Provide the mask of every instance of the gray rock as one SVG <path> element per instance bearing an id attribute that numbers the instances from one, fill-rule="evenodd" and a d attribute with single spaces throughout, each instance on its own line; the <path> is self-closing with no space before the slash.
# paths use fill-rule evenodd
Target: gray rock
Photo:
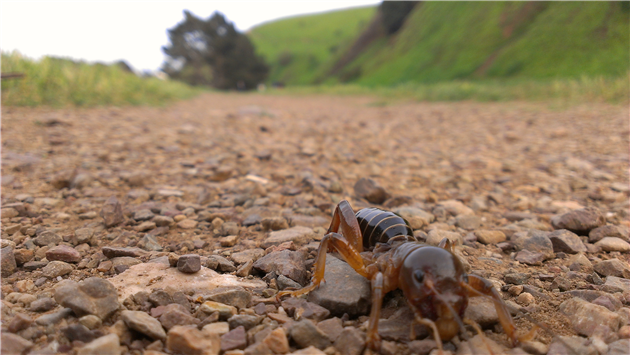
<path id="1" fill-rule="evenodd" d="M 432 229 L 428 234 L 426 241 L 427 244 L 434 246 L 436 246 L 445 238 L 449 239 L 454 245 L 458 246 L 463 244 L 463 238 L 459 233 L 453 232 L 437 229 Z"/>
<path id="2" fill-rule="evenodd" d="M 175 326 L 169 331 L 167 340 L 166 341 L 166 347 L 169 351 L 169 353 L 187 355 L 218 355 L 221 347 L 221 341 L 218 334 L 208 334 L 201 331 L 194 326 Z"/>
<path id="3" fill-rule="evenodd" d="M 509 273 L 504 276 L 504 280 L 507 284 L 511 284 L 520 285 L 524 284 L 525 282 L 529 277 L 529 275 L 524 273 Z"/>
<path id="4" fill-rule="evenodd" d="M 46 250 L 46 258 L 50 261 L 60 261 L 74 263 L 78 263 L 82 259 L 81 255 L 78 251 L 71 247 L 66 245 L 59 245 Z"/>
<path id="5" fill-rule="evenodd" d="M 13 249 L 9 246 L 0 249 L 0 261 L 1 277 L 7 277 L 11 275 L 16 271 L 17 267 L 16 261 L 14 256 Z"/>
<path id="6" fill-rule="evenodd" d="M 102 320 L 98 317 L 94 315 L 88 315 L 81 317 L 79 320 L 80 324 L 84 325 L 85 326 L 89 329 L 91 330 L 95 329 L 100 328 L 102 324 Z"/>
<path id="7" fill-rule="evenodd" d="M 206 262 L 205 266 L 211 269 L 216 270 L 222 272 L 232 272 L 237 270 L 236 266 L 232 262 L 225 258 L 221 256 L 217 255 L 209 255 Z"/>
<path id="8" fill-rule="evenodd" d="M 581 235 L 587 235 L 592 230 L 605 224 L 606 220 L 602 213 L 597 208 L 591 207 L 571 211 L 561 215 L 557 215 L 552 218 L 551 221 L 552 226 L 556 229 L 566 229 Z"/>
<path id="9" fill-rule="evenodd" d="M 89 330 L 88 328 L 83 325 L 79 324 L 72 324 L 65 328 L 61 329 L 61 330 L 65 337 L 69 339 L 71 342 L 77 340 L 82 342 L 87 343 L 91 342 L 95 337 L 94 333 Z"/>
<path id="10" fill-rule="evenodd" d="M 481 224 L 481 218 L 477 216 L 473 215 L 461 215 L 456 217 L 456 226 L 463 229 L 468 230 L 474 230 L 479 228 Z"/>
<path id="11" fill-rule="evenodd" d="M 57 304 L 52 298 L 48 297 L 43 297 L 31 302 L 29 311 L 34 312 L 45 312 L 50 310 L 54 308 Z"/>
<path id="12" fill-rule="evenodd" d="M 334 343 L 335 348 L 339 351 L 341 355 L 358 355 L 362 354 L 366 344 L 365 338 L 365 334 L 356 328 L 352 327 L 346 327 L 339 335 Z"/>
<path id="13" fill-rule="evenodd" d="M 62 242 L 63 241 L 62 237 L 51 231 L 43 231 L 43 232 L 39 234 L 36 238 L 33 239 L 33 243 L 38 246 L 43 246 L 56 245 Z"/>
<path id="14" fill-rule="evenodd" d="M 206 299 L 236 307 L 240 309 L 246 308 L 249 304 L 251 300 L 251 294 L 242 287 L 237 286 L 235 287 L 223 287 L 214 289 L 210 291 L 203 297 Z"/>
<path id="15" fill-rule="evenodd" d="M 221 336 L 221 350 L 225 351 L 237 349 L 245 349 L 247 346 L 247 334 L 243 326 L 239 326 L 226 333 Z"/>
<path id="16" fill-rule="evenodd" d="M 606 293 L 592 301 L 593 304 L 602 306 L 613 312 L 617 311 L 622 307 L 622 303 L 616 298 L 610 294 Z"/>
<path id="17" fill-rule="evenodd" d="M 35 323 L 40 325 L 45 326 L 58 323 L 58 322 L 72 314 L 73 310 L 69 308 L 65 308 L 60 311 L 48 314 L 43 315 L 35 319 Z"/>
<path id="18" fill-rule="evenodd" d="M 630 242 L 630 236 L 629 238 L 630 231 L 627 227 L 623 226 L 609 225 L 605 225 L 594 229 L 589 232 L 589 242 L 594 243 L 606 237 L 616 237 L 628 242 Z"/>
<path id="19" fill-rule="evenodd" d="M 393 209 L 393 212 L 398 214 L 408 222 L 413 230 L 420 229 L 430 224 L 435 220 L 435 216 L 421 209 L 413 207 L 408 207 L 406 206 Z"/>
<path id="20" fill-rule="evenodd" d="M 179 257 L 177 264 L 177 267 L 180 272 L 187 273 L 189 274 L 198 272 L 201 268 L 200 256 L 196 254 L 187 254 Z"/>
<path id="21" fill-rule="evenodd" d="M 613 276 L 608 276 L 604 285 L 609 286 L 616 288 L 617 288 L 623 292 L 630 292 L 630 280 Z"/>
<path id="22" fill-rule="evenodd" d="M 136 258 L 147 255 L 148 253 L 140 248 L 132 247 L 103 247 L 101 250 L 104 256 L 110 259 L 118 257 L 131 257 Z"/>
<path id="23" fill-rule="evenodd" d="M 313 230 L 311 228 L 300 226 L 296 226 L 291 228 L 282 230 L 274 231 L 270 233 L 261 246 L 265 249 L 275 245 L 279 245 L 285 242 L 289 242 L 291 241 L 297 244 L 302 244 L 307 242 L 311 238 L 313 234 Z"/>
<path id="24" fill-rule="evenodd" d="M 121 204 L 120 203 L 115 196 L 111 196 L 105 203 L 102 208 L 100 214 L 104 221 L 105 227 L 108 228 L 112 227 L 124 222 L 124 217 Z"/>
<path id="25" fill-rule="evenodd" d="M 17 313 L 13 318 L 9 324 L 8 327 L 8 331 L 12 333 L 17 333 L 17 332 L 27 328 L 33 323 L 33 321 L 30 317 L 23 313 Z"/>
<path id="26" fill-rule="evenodd" d="M 331 343 L 327 336 L 321 331 L 308 319 L 305 319 L 301 321 L 293 323 L 289 328 L 289 333 L 291 337 L 300 348 L 305 348 L 311 346 L 313 346 L 319 349 L 324 349 L 331 345 Z"/>
<path id="27" fill-rule="evenodd" d="M 249 249 L 239 252 L 232 254 L 231 257 L 234 262 L 238 264 L 243 264 L 251 260 L 255 261 L 266 254 L 262 248 L 256 248 L 254 249 Z"/>
<path id="28" fill-rule="evenodd" d="M 90 314 L 96 315 L 103 320 L 105 320 L 119 309 L 119 305 L 118 298 L 116 289 L 109 281 L 93 277 L 78 283 L 74 281 L 69 281 L 58 287 L 55 292 L 55 300 L 65 307 L 69 307 L 79 316 Z"/>
<path id="29" fill-rule="evenodd" d="M 259 324 L 262 321 L 263 317 L 256 316 L 243 314 L 241 315 L 235 315 L 229 318 L 228 322 L 230 329 L 235 329 L 239 327 L 244 327 L 245 330 L 248 330 Z"/>
<path id="30" fill-rule="evenodd" d="M 279 290 L 284 290 L 288 288 L 291 289 L 297 289 L 302 288 L 300 284 L 294 281 L 283 275 L 279 275 L 276 280 L 277 284 Z"/>
<path id="31" fill-rule="evenodd" d="M 621 339 L 616 341 L 609 344 L 608 345 L 609 349 L 607 354 L 605 355 L 627 355 L 630 349 L 630 339 Z"/>
<path id="32" fill-rule="evenodd" d="M 521 250 L 516 254 L 515 259 L 515 260 L 525 264 L 532 265 L 542 265 L 542 261 L 544 261 L 545 257 L 543 253 L 537 252 L 532 252 L 528 250 Z"/>
<path id="33" fill-rule="evenodd" d="M 1 334 L 1 343 L 0 352 L 3 354 L 25 354 L 32 348 L 34 344 L 18 335 L 10 333 L 3 331 Z"/>
<path id="34" fill-rule="evenodd" d="M 144 221 L 151 220 L 155 216 L 153 212 L 149 209 L 142 209 L 135 212 L 133 218 L 136 221 Z"/>
<path id="35" fill-rule="evenodd" d="M 361 178 L 354 184 L 354 190 L 355 194 L 361 198 L 365 199 L 371 203 L 377 204 L 381 204 L 391 196 L 382 186 L 380 186 L 377 182 L 370 178 Z"/>
<path id="36" fill-rule="evenodd" d="M 571 337 L 567 336 L 559 336 L 554 338 L 554 341 L 550 345 L 548 350 L 548 354 L 559 355 L 573 355 L 577 354 L 584 355 L 598 355 L 599 353 L 596 348 L 592 345 L 590 340 L 581 337 L 575 336 Z"/>
<path id="37" fill-rule="evenodd" d="M 185 307 L 181 305 L 176 303 L 166 305 L 162 314 L 159 318 L 159 320 L 162 325 L 166 330 L 170 330 L 172 328 L 177 325 L 194 325 L 199 323 L 199 319 L 193 317 Z"/>
<path id="38" fill-rule="evenodd" d="M 311 319 L 315 321 L 320 321 L 327 318 L 330 314 L 329 310 L 318 305 L 314 303 L 306 301 L 305 299 L 300 299 L 291 297 L 285 300 L 281 303 L 283 307 L 289 315 L 299 320 L 304 318 Z"/>
<path id="39" fill-rule="evenodd" d="M 474 234 L 479 242 L 485 244 L 495 244 L 500 243 L 506 241 L 507 237 L 503 232 L 495 230 L 475 230 Z"/>
<path id="40" fill-rule="evenodd" d="M 155 289 L 147 298 L 148 301 L 156 307 L 169 305 L 174 302 L 171 295 L 162 289 Z M 142 298 L 141 297 L 140 292 L 133 297 L 139 299 Z"/>
<path id="41" fill-rule="evenodd" d="M 615 237 L 605 237 L 594 244 L 602 249 L 601 250 L 609 252 L 615 251 L 624 252 L 630 252 L 630 243 L 627 242 L 619 238 Z"/>
<path id="42" fill-rule="evenodd" d="M 130 311 L 126 310 L 121 313 L 122 319 L 129 328 L 139 332 L 153 339 L 165 341 L 166 339 L 166 334 L 160 322 L 145 312 L 137 311 Z"/>
<path id="43" fill-rule="evenodd" d="M 122 353 L 119 341 L 119 337 L 116 333 L 112 333 L 101 337 L 80 348 L 77 352 L 77 355 L 119 355 Z"/>
<path id="44" fill-rule="evenodd" d="M 75 269 L 69 264 L 65 262 L 61 261 L 51 261 L 43 268 L 42 273 L 43 276 L 51 279 L 68 274 Z"/>
<path id="45" fill-rule="evenodd" d="M 586 248 L 580 238 L 576 234 L 565 229 L 561 229 L 553 232 L 548 235 L 548 236 L 552 243 L 554 252 L 563 252 L 573 254 L 580 252 L 586 252 Z"/>
<path id="46" fill-rule="evenodd" d="M 162 251 L 163 249 L 161 245 L 158 242 L 152 235 L 146 234 L 145 235 L 138 243 L 138 247 L 148 251 Z"/>
<path id="47" fill-rule="evenodd" d="M 416 338 L 422 338 L 430 334 L 426 327 L 418 324 L 414 320 L 413 311 L 405 306 L 399 309 L 391 316 L 387 319 L 381 319 L 379 322 L 378 332 L 381 337 L 386 340 L 399 341 L 407 342 L 414 339 L 410 339 L 410 330 L 413 325 Z"/>
<path id="48" fill-rule="evenodd" d="M 573 256 L 569 260 L 569 269 L 573 271 L 587 273 L 593 273 L 593 268 L 592 263 L 588 259 L 583 253 L 579 253 Z"/>
<path id="49" fill-rule="evenodd" d="M 630 279 L 630 267 L 627 262 L 624 262 L 618 259 L 612 259 L 608 260 L 602 261 L 593 266 L 593 269 L 598 273 L 603 276 L 612 276 L 621 277 L 626 279 Z"/>
<path id="50" fill-rule="evenodd" d="M 473 297 L 469 299 L 469 303 L 464 315 L 465 317 L 474 321 L 483 327 L 486 328 L 490 327 L 497 323 L 498 323 L 499 319 L 493 301 L 487 298 L 483 297 Z"/>
<path id="51" fill-rule="evenodd" d="M 580 334 L 587 336 L 591 336 L 596 334 L 606 340 L 610 341 L 615 336 L 621 325 L 621 318 L 619 314 L 610 311 L 604 307 L 590 303 L 579 298 L 573 298 L 562 303 L 559 309 L 564 315 L 568 317 L 574 330 Z"/>
<path id="52" fill-rule="evenodd" d="M 95 232 L 93 228 L 81 228 L 76 230 L 75 231 L 75 237 L 76 245 L 82 244 L 85 243 L 93 244 L 93 238 L 95 234 Z"/>
<path id="53" fill-rule="evenodd" d="M 510 240 L 518 251 L 525 250 L 534 253 L 541 253 L 545 261 L 555 256 L 552 243 L 548 236 L 550 233 L 534 230 L 530 230 L 528 231 L 515 233 Z"/>
<path id="54" fill-rule="evenodd" d="M 319 288 L 310 292 L 308 296 L 308 300 L 329 310 L 333 316 L 342 316 L 346 313 L 351 316 L 355 316 L 367 314 L 370 308 L 371 302 L 371 290 L 369 281 L 354 271 L 346 262 L 342 261 L 331 255 L 326 255 L 325 282 L 320 284 Z"/>
<path id="55" fill-rule="evenodd" d="M 283 251 L 273 252 L 259 259 L 254 263 L 253 268 L 260 272 L 268 273 L 273 272 L 279 275 L 283 275 L 303 285 L 307 283 L 307 277 L 305 265 L 306 254 L 302 251 L 281 250 Z"/>
<path id="56" fill-rule="evenodd" d="M 329 319 L 324 320 L 317 323 L 317 327 L 323 332 L 324 332 L 329 339 L 334 343 L 338 337 L 343 329 L 343 324 L 341 319 L 337 317 L 334 317 Z"/>

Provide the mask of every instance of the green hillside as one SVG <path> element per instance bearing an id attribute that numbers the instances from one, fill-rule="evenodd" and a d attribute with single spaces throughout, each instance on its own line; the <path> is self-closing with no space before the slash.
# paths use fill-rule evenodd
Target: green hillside
<path id="1" fill-rule="evenodd" d="M 618 77 L 628 74 L 630 59 L 630 7 L 623 2 L 424 2 L 417 5 L 407 19 L 400 31 L 389 37 L 383 33 L 359 53 L 355 53 L 352 60 L 333 76 L 326 77 L 326 83 L 347 82 L 370 86 L 392 85 L 411 82 L 428 83 L 455 80 L 501 79 L 527 80 L 592 77 Z M 347 38 L 339 42 L 336 53 L 326 52 L 324 45 L 303 45 L 320 35 L 315 25 L 338 23 L 332 16 L 340 16 L 341 11 L 320 15 L 282 20 L 262 26 L 252 31 L 252 36 L 261 53 L 266 54 L 274 69 L 271 80 L 283 79 L 287 84 L 311 84 L 325 76 L 336 61 L 348 51 L 354 41 Z M 306 65 L 290 64 L 283 68 L 278 61 L 279 54 L 294 47 L 300 58 L 316 57 L 319 64 L 312 70 Z M 284 32 L 289 38 L 278 39 L 273 43 L 262 32 L 270 34 L 272 29 L 287 28 Z M 364 15 L 374 14 L 376 9 L 362 9 Z M 367 15 L 362 21 L 364 28 L 370 20 Z M 321 38 L 339 38 L 328 33 Z M 305 24 L 303 28 L 296 26 L 301 20 Z M 358 28 L 358 20 L 352 28 Z M 269 48 L 276 46 L 275 53 Z"/>
<path id="2" fill-rule="evenodd" d="M 280 81 L 290 84 L 309 84 L 315 81 L 317 77 L 325 73 L 327 69 L 363 29 L 373 17 L 376 7 L 363 7 L 311 15 L 284 19 L 261 25 L 251 30 L 248 35 L 256 47 L 258 53 L 262 55 L 271 66 L 269 82 Z"/>

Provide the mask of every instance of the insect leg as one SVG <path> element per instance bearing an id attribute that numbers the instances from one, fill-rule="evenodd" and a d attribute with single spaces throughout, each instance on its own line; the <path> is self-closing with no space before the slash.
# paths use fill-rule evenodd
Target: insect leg
<path id="1" fill-rule="evenodd" d="M 380 350 L 381 339 L 378 333 L 378 323 L 380 316 L 382 305 L 382 301 L 384 296 L 383 289 L 383 273 L 379 272 L 371 278 L 371 286 L 372 302 L 370 315 L 367 334 L 367 341 L 368 347 L 374 350 Z"/>
<path id="2" fill-rule="evenodd" d="M 359 252 L 363 252 L 363 237 L 355 214 L 350 205 L 346 200 L 342 200 L 336 207 L 333 215 L 333 219 L 327 233 L 341 233 L 353 248 Z"/>

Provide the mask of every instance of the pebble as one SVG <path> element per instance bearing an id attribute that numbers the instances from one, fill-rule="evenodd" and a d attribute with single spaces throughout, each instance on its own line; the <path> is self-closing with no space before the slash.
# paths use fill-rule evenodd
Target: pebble
<path id="1" fill-rule="evenodd" d="M 47 246 L 56 245 L 62 242 L 63 241 L 62 237 L 55 233 L 51 231 L 44 231 L 40 233 L 39 233 L 37 237 L 33 239 L 33 243 L 38 246 Z"/>
<path id="2" fill-rule="evenodd" d="M 460 215 L 456 217 L 455 224 L 458 227 L 467 230 L 473 230 L 478 229 L 481 225 L 481 218 L 475 215 Z"/>
<path id="3" fill-rule="evenodd" d="M 196 254 L 187 254 L 179 257 L 177 264 L 177 269 L 181 272 L 189 274 L 196 273 L 201 269 L 201 265 L 200 256 Z"/>
<path id="4" fill-rule="evenodd" d="M 448 214 L 453 216 L 466 215 L 474 215 L 474 211 L 470 208 L 465 205 L 460 201 L 454 200 L 448 200 L 440 202 L 436 205 L 436 209 L 444 209 Z"/>
<path id="5" fill-rule="evenodd" d="M 426 241 L 427 244 L 434 246 L 436 246 L 445 238 L 449 239 L 453 244 L 453 245 L 458 246 L 463 244 L 463 240 L 462 236 L 458 233 L 439 229 L 432 229 L 428 234 Z"/>
<path id="6" fill-rule="evenodd" d="M 581 235 L 588 235 L 590 231 L 605 224 L 607 221 L 599 209 L 592 207 L 586 207 L 586 208 L 575 210 L 559 215 L 554 216 L 551 220 L 552 226 L 556 229 L 566 229 Z"/>
<path id="7" fill-rule="evenodd" d="M 106 229 L 112 227 L 124 222 L 124 218 L 121 204 L 115 196 L 111 196 L 105 203 L 100 212 L 100 216 L 103 218 Z"/>
<path id="8" fill-rule="evenodd" d="M 59 245 L 46 250 L 46 257 L 49 261 L 53 261 L 57 260 L 72 263 L 77 263 L 82 260 L 81 255 L 78 251 L 71 247 L 66 245 Z"/>
<path id="9" fill-rule="evenodd" d="M 120 355 L 122 352 L 119 341 L 119 338 L 117 334 L 109 334 L 98 338 L 78 349 L 77 355 Z"/>
<path id="10" fill-rule="evenodd" d="M 83 325 L 79 324 L 72 324 L 65 328 L 62 328 L 61 330 L 65 337 L 72 342 L 76 340 L 84 343 L 88 343 L 93 340 L 94 340 L 95 336 L 88 328 Z"/>
<path id="11" fill-rule="evenodd" d="M 604 285 L 609 286 L 622 291 L 623 292 L 630 292 L 630 280 L 613 276 L 607 276 L 606 280 Z"/>
<path id="12" fill-rule="evenodd" d="M 396 213 L 405 219 L 410 225 L 413 230 L 417 230 L 427 226 L 435 220 L 435 216 L 419 208 L 405 206 L 393 209 L 393 212 Z"/>
<path id="13" fill-rule="evenodd" d="M 312 346 L 322 350 L 331 345 L 331 343 L 327 336 L 313 324 L 311 320 L 305 319 L 291 324 L 289 328 L 289 333 L 294 342 L 301 348 Z"/>
<path id="14" fill-rule="evenodd" d="M 55 324 L 59 322 L 63 319 L 71 315 L 73 311 L 69 308 L 65 308 L 56 312 L 43 315 L 35 319 L 35 323 L 40 324 L 38 325 L 46 326 L 51 324 Z"/>
<path id="15" fill-rule="evenodd" d="M 227 305 L 222 303 L 211 301 L 206 301 L 200 306 L 200 310 L 207 314 L 211 314 L 218 311 L 220 319 L 226 320 L 231 317 L 237 313 L 237 307 Z"/>
<path id="16" fill-rule="evenodd" d="M 27 340 L 16 334 L 9 333 L 4 331 L 1 333 L 0 350 L 1 354 L 27 354 L 28 350 L 32 348 L 34 344 L 30 341 Z M 4 215 L 4 208 L 3 213 Z"/>
<path id="17" fill-rule="evenodd" d="M 625 338 L 627 339 L 621 339 L 616 341 L 609 344 L 608 345 L 608 353 L 605 355 L 627 355 L 630 348 L 630 339 Z"/>
<path id="18" fill-rule="evenodd" d="M 198 223 L 197 221 L 190 219 L 183 219 L 177 223 L 177 226 L 182 229 L 193 229 L 197 227 Z"/>
<path id="19" fill-rule="evenodd" d="M 578 253 L 577 255 L 573 256 L 569 259 L 569 269 L 573 271 L 587 273 L 593 273 L 593 267 L 591 261 L 582 253 Z"/>
<path id="20" fill-rule="evenodd" d="M 171 353 L 186 355 L 195 355 L 199 354 L 204 355 L 218 355 L 221 349 L 221 341 L 218 334 L 205 333 L 201 331 L 195 326 L 186 326 L 178 325 L 170 329 L 166 341 L 166 347 Z"/>
<path id="21" fill-rule="evenodd" d="M 507 239 L 506 235 L 502 231 L 488 230 L 476 230 L 474 233 L 480 243 L 487 244 L 495 244 L 506 241 Z"/>
<path id="22" fill-rule="evenodd" d="M 32 312 L 45 312 L 50 310 L 56 307 L 57 303 L 52 298 L 48 297 L 43 297 L 31 302 L 29 310 Z"/>
<path id="23" fill-rule="evenodd" d="M 7 327 L 8 331 L 12 333 L 16 333 L 20 331 L 29 327 L 33 322 L 33 321 L 30 317 L 23 313 L 17 313 L 10 322 Z"/>
<path id="24" fill-rule="evenodd" d="M 54 297 L 57 302 L 63 306 L 71 308 L 78 316 L 90 314 L 98 316 L 101 320 L 105 320 L 119 309 L 118 297 L 116 288 L 108 281 L 100 278 L 90 277 L 79 283 L 72 281 L 66 281 L 61 285 L 56 288 Z"/>
<path id="25" fill-rule="evenodd" d="M 474 297 L 469 299 L 469 303 L 467 308 L 466 308 L 464 316 L 474 321 L 483 327 L 489 327 L 497 323 L 498 323 L 499 319 L 493 301 L 487 298 L 483 297 Z"/>
<path id="26" fill-rule="evenodd" d="M 287 353 L 290 349 L 288 340 L 286 332 L 284 328 L 278 327 L 270 332 L 263 340 L 263 343 L 275 354 L 283 354 Z"/>
<path id="27" fill-rule="evenodd" d="M 71 265 L 65 262 L 61 261 L 51 261 L 44 266 L 42 273 L 43 276 L 51 279 L 71 273 L 74 269 Z"/>
<path id="28" fill-rule="evenodd" d="M 548 235 L 548 236 L 552 243 L 554 252 L 563 252 L 571 254 L 575 254 L 581 252 L 586 252 L 586 248 L 580 238 L 574 233 L 564 229 L 560 229 L 553 232 Z"/>
<path id="29" fill-rule="evenodd" d="M 15 272 L 17 268 L 17 264 L 14 256 L 13 249 L 9 246 L 0 249 L 0 268 L 2 277 L 7 277 L 11 275 Z"/>
<path id="30" fill-rule="evenodd" d="M 133 247 L 134 248 L 126 247 L 103 247 L 101 250 L 104 256 L 111 259 L 118 257 L 130 257 L 137 258 L 142 256 L 147 255 L 147 252 L 141 249 Z"/>
<path id="31" fill-rule="evenodd" d="M 156 228 L 156 224 L 154 222 L 150 221 L 145 221 L 135 227 L 135 230 L 139 232 L 144 232 L 152 230 Z"/>
<path id="32" fill-rule="evenodd" d="M 320 350 L 314 346 L 310 346 L 308 347 L 291 353 L 288 355 L 326 355 L 328 354 Z"/>
<path id="33" fill-rule="evenodd" d="M 269 273 L 274 272 L 279 275 L 283 275 L 297 282 L 302 285 L 306 284 L 307 280 L 307 276 L 305 266 L 305 260 L 306 256 L 304 252 L 299 251 L 281 250 L 283 251 L 272 252 L 259 259 L 254 263 L 253 268 L 260 272 Z"/>
<path id="34" fill-rule="evenodd" d="M 222 287 L 211 290 L 204 295 L 204 299 L 209 299 L 209 300 L 236 307 L 240 309 L 246 308 L 249 304 L 251 300 L 251 294 L 242 287 L 238 286 L 234 287 Z"/>
<path id="35" fill-rule="evenodd" d="M 617 251 L 622 252 L 630 252 L 630 243 L 627 242 L 619 238 L 615 237 L 605 237 L 594 244 L 601 248 L 601 250 L 609 252 Z"/>
<path id="36" fill-rule="evenodd" d="M 286 242 L 293 242 L 299 244 L 306 243 L 313 235 L 313 231 L 311 228 L 302 226 L 296 226 L 291 228 L 277 231 L 270 232 L 268 237 L 264 241 L 261 246 L 265 249 L 275 245 L 279 245 Z"/>
<path id="37" fill-rule="evenodd" d="M 239 326 L 224 334 L 221 337 L 221 350 L 225 351 L 237 349 L 245 349 L 247 346 L 247 335 L 244 326 Z"/>
<path id="38" fill-rule="evenodd" d="M 249 249 L 239 252 L 232 254 L 231 257 L 234 262 L 238 264 L 243 264 L 251 260 L 255 262 L 256 260 L 265 255 L 265 250 L 258 248 Z"/>
<path id="39" fill-rule="evenodd" d="M 627 262 L 624 262 L 618 259 L 612 259 L 608 260 L 602 261 L 594 265 L 593 268 L 596 272 L 603 276 L 612 276 L 630 279 L 630 267 Z"/>
<path id="40" fill-rule="evenodd" d="M 146 221 L 151 220 L 155 216 L 153 212 L 149 209 L 142 209 L 135 212 L 133 218 L 136 221 Z"/>
<path id="41" fill-rule="evenodd" d="M 166 334 L 160 322 L 146 313 L 141 311 L 132 311 L 126 310 L 121 312 L 121 318 L 129 328 L 139 332 L 153 339 L 165 341 L 166 337 Z"/>
<path id="42" fill-rule="evenodd" d="M 93 330 L 101 327 L 102 323 L 102 320 L 98 317 L 94 315 L 87 315 L 79 318 L 79 323 L 91 330 Z"/>
<path id="43" fill-rule="evenodd" d="M 345 327 L 341 332 L 334 343 L 335 348 L 339 351 L 341 355 L 358 355 L 362 354 L 364 349 L 366 345 L 365 334 L 359 330 L 353 327 Z"/>
<path id="44" fill-rule="evenodd" d="M 329 310 L 332 315 L 341 316 L 345 313 L 352 317 L 360 315 L 364 315 L 368 313 L 371 305 L 371 291 L 370 282 L 365 278 L 358 274 L 345 262 L 329 254 L 326 258 L 326 265 L 324 278 L 327 282 L 320 284 L 319 288 L 310 292 L 308 296 L 308 300 Z"/>
<path id="45" fill-rule="evenodd" d="M 548 236 L 550 233 L 534 230 L 530 230 L 526 232 L 518 232 L 512 236 L 511 241 L 517 250 L 521 251 L 525 250 L 531 253 L 541 254 L 544 261 L 555 257 L 552 243 Z"/>
<path id="46" fill-rule="evenodd" d="M 377 182 L 370 178 L 360 178 L 354 185 L 354 192 L 358 197 L 363 198 L 372 203 L 377 204 L 381 204 L 391 196 L 382 186 L 380 186 Z"/>
<path id="47" fill-rule="evenodd" d="M 562 303 L 559 308 L 560 310 L 570 321 L 574 330 L 582 335 L 589 336 L 596 334 L 605 340 L 614 338 L 621 325 L 621 317 L 617 314 L 608 310 L 604 307 L 590 303 L 579 298 L 573 298 Z"/>

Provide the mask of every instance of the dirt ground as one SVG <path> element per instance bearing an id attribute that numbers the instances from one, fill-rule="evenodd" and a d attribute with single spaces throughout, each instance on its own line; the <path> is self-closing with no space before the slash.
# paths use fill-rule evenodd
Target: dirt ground
<path id="1" fill-rule="evenodd" d="M 18 259 L 15 267 L 2 265 L 2 334 L 19 312 L 30 318 L 59 311 L 60 307 L 36 313 L 23 303 L 6 301 L 10 293 L 31 294 L 38 298 L 52 297 L 57 283 L 64 279 L 80 281 L 92 276 L 109 279 L 127 268 L 101 268 L 103 261 L 87 266 L 106 247 L 140 247 L 151 254 L 136 258 L 141 261 L 176 254 L 220 255 L 239 266 L 231 254 L 262 247 L 272 232 L 302 225 L 313 230 L 309 240 L 294 240 L 286 249 L 308 248 L 307 266 L 338 202 L 345 199 L 357 210 L 370 206 L 390 210 L 407 206 L 427 211 L 433 217 L 413 232 L 419 238 L 426 238 L 435 230 L 458 233 L 464 245 L 457 248 L 470 266 L 471 272 L 491 280 L 511 305 L 524 306 L 532 318 L 548 326 L 554 334 L 538 331 L 536 338 L 546 353 L 554 335 L 578 335 L 570 320 L 560 312 L 560 304 L 574 296 L 563 291 L 588 290 L 613 293 L 627 311 L 626 293 L 601 287 L 607 276 L 579 271 L 574 278 L 565 278 L 575 260 L 573 251 L 555 252 L 549 259 L 531 265 L 515 260 L 514 235 L 531 230 L 550 232 L 557 228 L 551 220 L 556 216 L 593 206 L 605 219 L 605 223 L 620 228 L 620 239 L 628 240 L 629 123 L 628 107 L 592 104 L 561 108 L 541 103 L 428 103 L 392 101 L 369 97 L 294 96 L 210 93 L 162 108 L 37 109 L 2 107 L 2 248 L 11 247 Z M 46 253 L 56 245 L 29 245 L 47 229 L 64 239 L 53 244 L 73 247 L 85 262 L 68 262 L 72 267 L 68 274 L 43 278 L 41 267 L 24 268 L 25 262 L 49 261 Z M 77 353 L 88 341 L 70 340 L 59 329 L 77 323 L 77 317 L 68 316 L 52 330 L 36 323 L 14 333 L 31 342 L 27 349 L 49 349 L 56 340 L 59 352 Z M 628 264 L 628 251 L 603 251 L 588 234 L 594 227 L 579 234 L 590 264 L 616 258 Z M 174 219 L 154 236 L 162 250 L 152 249 L 139 242 L 159 226 L 135 217 L 138 211 L 147 209 Z M 360 178 L 370 178 L 383 188 L 389 200 L 372 204 L 354 188 Z M 104 226 L 101 211 L 108 198 L 115 196 L 123 208 L 124 222 L 110 227 Z M 136 335 L 141 343 L 123 344 L 123 353 L 175 352 Z M 520 285 L 535 289 L 533 301 L 519 296 L 523 290 L 506 281 L 505 274 L 524 273 L 529 278 Z M 488 230 L 501 231 L 508 241 L 481 244 L 475 233 Z M 414 352 L 402 341 L 391 340 L 383 352 L 404 353 Z M 85 245 L 76 241 L 77 229 L 90 228 L 96 236 Z M 91 332 L 106 334 L 119 317 L 118 313 Z M 490 327 L 489 337 L 507 346 L 501 327 Z M 265 274 L 240 270 L 230 272 L 257 282 Z M 364 318 L 342 319 L 364 332 Z M 248 225 L 244 223 L 254 210 L 264 221 Z M 532 324 L 520 317 L 515 323 L 524 333 Z M 304 348 L 289 336 L 290 352 Z M 236 222 L 236 232 L 225 232 L 225 222 Z M 332 346 L 321 349 L 328 354 L 347 351 Z M 200 305 L 188 294 L 193 312 Z M 446 349 L 463 351 L 457 343 Z M 560 287 L 558 276 L 570 284 Z M 278 286 L 266 279 L 269 289 Z"/>

